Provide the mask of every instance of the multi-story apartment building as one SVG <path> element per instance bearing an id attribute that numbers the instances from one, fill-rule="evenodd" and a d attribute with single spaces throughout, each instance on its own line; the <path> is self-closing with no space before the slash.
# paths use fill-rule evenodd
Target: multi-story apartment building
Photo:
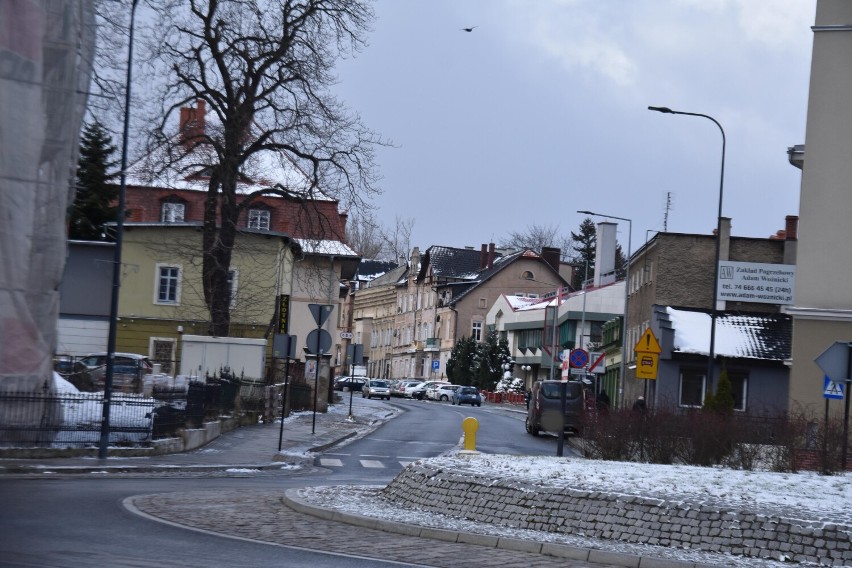
<path id="1" fill-rule="evenodd" d="M 538 295 L 566 286 L 569 279 L 560 275 L 559 249 L 546 249 L 540 254 L 530 251 L 500 252 L 492 245 L 482 245 L 481 249 L 432 246 L 421 255 L 419 248 L 413 249 L 408 266 L 373 282 L 355 295 L 355 330 L 361 329 L 363 340 L 369 325 L 371 347 L 365 350 L 369 367 L 374 373 L 393 378 L 446 378 L 446 363 L 457 339 L 470 336 L 482 341 L 486 332 L 486 314 L 493 303 L 504 293 Z"/>
<path id="2" fill-rule="evenodd" d="M 333 355 L 340 352 L 340 332 L 344 324 L 340 311 L 341 283 L 353 278 L 361 257 L 345 243 L 346 215 L 338 212 L 338 202 L 314 191 L 299 199 L 300 171 L 282 155 L 280 160 L 246 171 L 238 183 L 237 207 L 241 208 L 228 278 L 231 296 L 231 337 L 271 338 L 272 333 L 281 331 L 297 337 L 297 359 L 305 361 L 303 349 L 308 333 L 317 328 L 308 305 L 326 304 L 334 307 L 324 326 L 333 339 L 329 351 Z M 206 168 L 193 162 L 193 153 L 204 149 L 191 148 L 179 161 L 157 168 L 157 154 L 146 156 L 129 169 L 126 192 L 127 216 L 122 256 L 126 271 L 119 304 L 118 350 L 147 354 L 172 371 L 179 354 L 182 334 L 206 334 L 209 321 L 201 278 L 202 229 L 210 175 Z M 200 101 L 197 109 L 181 113 L 182 122 L 192 118 L 193 137 L 204 124 L 204 104 Z M 294 192 L 293 197 L 262 194 L 284 184 Z M 180 133 L 190 128 L 182 123 Z"/>

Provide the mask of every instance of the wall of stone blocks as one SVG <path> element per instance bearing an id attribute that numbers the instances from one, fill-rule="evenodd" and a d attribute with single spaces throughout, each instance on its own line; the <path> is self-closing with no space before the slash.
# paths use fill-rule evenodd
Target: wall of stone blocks
<path id="1" fill-rule="evenodd" d="M 805 519 L 758 511 L 646 497 L 618 495 L 559 486 L 550 486 L 505 478 L 485 477 L 471 472 L 445 471 L 429 464 L 415 463 L 404 469 L 382 492 L 383 498 L 399 506 L 509 527 L 679 548 L 685 548 L 750 557 L 839 566 L 852 566 L 852 524 L 834 523 L 821 519 Z"/>

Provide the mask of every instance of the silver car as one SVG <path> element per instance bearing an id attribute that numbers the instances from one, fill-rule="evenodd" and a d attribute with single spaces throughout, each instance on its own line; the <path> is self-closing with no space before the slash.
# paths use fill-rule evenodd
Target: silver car
<path id="1" fill-rule="evenodd" d="M 375 396 L 379 398 L 390 400 L 390 390 L 388 381 L 379 379 L 368 379 L 362 389 L 362 396 L 371 399 Z"/>

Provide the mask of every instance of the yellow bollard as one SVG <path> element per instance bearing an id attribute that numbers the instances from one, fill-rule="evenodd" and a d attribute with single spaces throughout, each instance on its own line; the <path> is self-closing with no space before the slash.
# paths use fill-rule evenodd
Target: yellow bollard
<path id="1" fill-rule="evenodd" d="M 478 420 L 472 417 L 467 417 L 462 421 L 462 426 L 464 433 L 464 452 L 476 452 L 476 433 L 478 429 Z"/>

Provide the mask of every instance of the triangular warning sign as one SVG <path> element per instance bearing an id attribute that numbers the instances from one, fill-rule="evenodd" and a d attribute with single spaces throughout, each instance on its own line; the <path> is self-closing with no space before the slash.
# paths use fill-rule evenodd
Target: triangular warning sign
<path id="1" fill-rule="evenodd" d="M 634 348 L 635 353 L 649 353 L 660 354 L 662 351 L 660 345 L 655 336 L 650 328 L 647 328 Z"/>

